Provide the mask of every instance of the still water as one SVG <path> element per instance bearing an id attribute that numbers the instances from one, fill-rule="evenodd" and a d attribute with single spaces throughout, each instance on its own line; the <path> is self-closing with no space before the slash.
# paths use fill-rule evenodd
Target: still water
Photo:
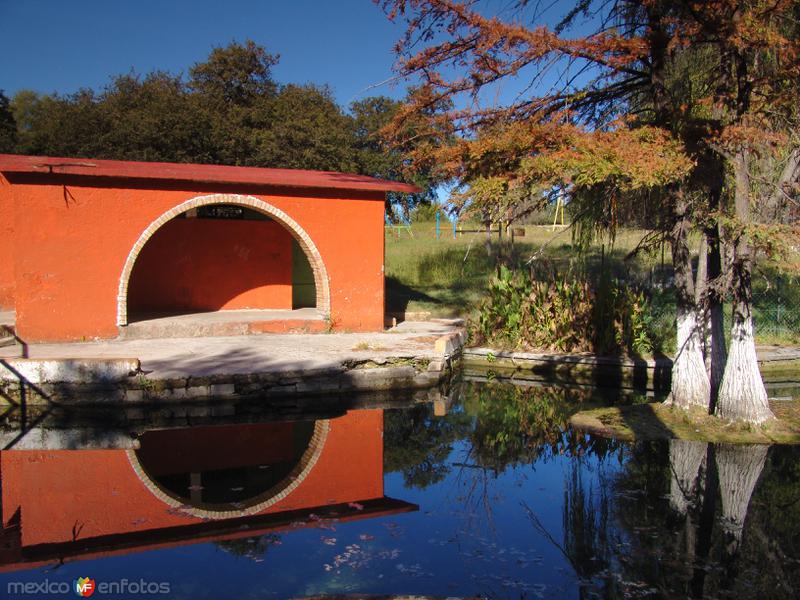
<path id="1" fill-rule="evenodd" d="M 75 596 L 75 584 L 94 586 L 94 597 L 291 598 L 325 594 L 416 594 L 502 598 L 790 598 L 800 591 L 800 453 L 793 447 L 728 446 L 675 442 L 625 444 L 576 433 L 565 425 L 568 415 L 598 399 L 592 390 L 468 383 L 448 399 L 404 404 L 369 400 L 316 415 L 300 409 L 276 412 L 220 411 L 218 420 L 200 410 L 181 413 L 177 421 L 156 410 L 138 425 L 87 426 L 78 419 L 60 417 L 62 429 L 25 417 L 26 436 L 12 435 L 7 424 L 0 460 L 2 527 L 0 534 L 0 598 Z"/>

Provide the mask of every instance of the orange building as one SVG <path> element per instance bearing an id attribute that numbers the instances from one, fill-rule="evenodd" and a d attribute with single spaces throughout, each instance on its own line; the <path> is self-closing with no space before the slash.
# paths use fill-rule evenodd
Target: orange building
<path id="1" fill-rule="evenodd" d="M 384 201 L 386 192 L 417 192 L 416 186 L 350 174 L 296 170 L 0 155 L 0 310 L 15 310 L 17 336 L 27 341 L 61 341 L 118 337 L 128 325 L 158 317 L 238 310 L 249 332 L 335 329 L 357 331 L 378 331 L 384 326 Z"/>
<path id="2" fill-rule="evenodd" d="M 325 525 L 325 520 L 348 521 L 416 510 L 418 506 L 383 496 L 383 411 L 379 409 L 356 410 L 333 420 L 280 422 L 149 431 L 141 436 L 139 450 L 0 450 L 0 571 L 33 568 L 57 560 L 76 560 L 204 542 L 226 540 Z"/>

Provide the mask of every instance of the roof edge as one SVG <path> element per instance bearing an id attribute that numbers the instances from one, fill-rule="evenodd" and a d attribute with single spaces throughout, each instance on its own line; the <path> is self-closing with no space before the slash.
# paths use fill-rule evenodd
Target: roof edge
<path id="1" fill-rule="evenodd" d="M 129 179 L 256 185 L 294 188 L 343 189 L 384 192 L 418 193 L 424 191 L 419 186 L 357 174 L 323 171 L 183 163 L 126 161 L 101 159 L 0 154 L 0 173 L 33 173 L 47 175 L 78 175 L 86 177 L 99 177 Z"/>

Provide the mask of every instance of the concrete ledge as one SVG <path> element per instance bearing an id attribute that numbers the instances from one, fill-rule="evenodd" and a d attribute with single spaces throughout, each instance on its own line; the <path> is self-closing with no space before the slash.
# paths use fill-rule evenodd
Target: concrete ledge
<path id="1" fill-rule="evenodd" d="M 463 330 L 458 330 L 439 337 L 435 342 L 435 352 L 444 356 L 447 357 L 460 353 L 466 341 L 466 332 Z"/>
<path id="2" fill-rule="evenodd" d="M 406 322 L 391 332 L 346 333 L 329 335 L 277 334 L 266 336 L 251 335 L 195 338 L 168 338 L 100 341 L 64 344 L 34 344 L 29 347 L 28 359 L 15 358 L 9 351 L 0 366 L 0 403 L 91 405 L 102 407 L 148 405 L 149 411 L 155 403 L 174 406 L 206 399 L 215 401 L 240 398 L 267 399 L 272 403 L 281 397 L 313 397 L 315 404 L 324 403 L 326 397 L 358 391 L 375 392 L 432 388 L 452 377 L 453 360 L 458 356 L 466 337 L 458 320 L 437 320 L 423 323 Z"/>
<path id="3" fill-rule="evenodd" d="M 260 373 L 184 377 L 167 379 L 153 379 L 137 372 L 139 361 L 42 361 L 18 359 L 0 382 L 1 395 L 8 402 L 24 401 L 28 404 L 45 404 L 55 402 L 66 405 L 109 405 L 174 404 L 204 400 L 295 397 L 302 396 L 316 397 L 354 392 L 379 392 L 395 390 L 419 390 L 433 387 L 450 379 L 451 369 L 428 371 L 429 362 L 400 359 L 399 365 L 388 361 L 382 366 L 356 364 L 312 370 L 289 370 Z M 449 368 L 449 361 L 442 362 Z"/>
<path id="4" fill-rule="evenodd" d="M 481 357 L 490 363 L 500 360 L 507 360 L 519 365 L 542 363 L 555 363 L 573 365 L 583 365 L 626 366 L 631 367 L 643 365 L 652 368 L 665 366 L 671 368 L 672 360 L 667 357 L 652 359 L 634 359 L 623 357 L 611 357 L 577 354 L 540 353 L 505 351 L 488 348 L 468 348 L 463 351 L 464 357 Z"/>
<path id="5" fill-rule="evenodd" d="M 135 358 L 124 358 L 120 359 L 0 359 L 0 382 L 23 382 L 39 385 L 47 383 L 111 383 L 127 381 L 131 376 L 140 371 L 140 361 Z"/>
<path id="6" fill-rule="evenodd" d="M 608 387 L 667 393 L 671 386 L 672 361 L 668 356 L 654 359 L 636 359 L 624 357 L 605 357 L 589 355 L 501 351 L 489 348 L 467 348 L 462 351 L 462 364 L 468 376 L 481 375 L 490 372 L 497 376 L 559 384 L 565 383 L 601 387 Z M 759 367 L 766 383 L 772 384 L 783 381 L 796 382 L 800 373 L 800 350 L 791 348 L 758 348 Z"/>
<path id="7" fill-rule="evenodd" d="M 533 353 L 500 351 L 487 348 L 468 348 L 462 352 L 462 364 L 467 375 L 479 375 L 491 370 L 496 376 L 527 379 L 555 384 L 573 384 L 597 387 L 618 388 L 665 393 L 670 390 L 672 361 L 666 357 L 653 360 L 547 353 Z"/>

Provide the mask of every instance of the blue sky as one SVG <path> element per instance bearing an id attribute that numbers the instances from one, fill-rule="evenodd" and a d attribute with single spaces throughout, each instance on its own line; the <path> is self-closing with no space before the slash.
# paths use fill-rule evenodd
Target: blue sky
<path id="1" fill-rule="evenodd" d="M 372 87 L 392 77 L 393 45 L 402 33 L 402 26 L 392 24 L 370 0 L 69 0 L 0 0 L 0 87 L 9 97 L 22 88 L 43 92 L 71 93 L 82 87 L 102 88 L 112 75 L 134 71 L 141 74 L 157 69 L 178 73 L 205 59 L 214 46 L 223 46 L 234 40 L 241 42 L 249 38 L 282 57 L 273 74 L 279 82 L 329 84 L 342 106 L 365 96 L 380 94 L 402 97 L 405 85 Z"/>

